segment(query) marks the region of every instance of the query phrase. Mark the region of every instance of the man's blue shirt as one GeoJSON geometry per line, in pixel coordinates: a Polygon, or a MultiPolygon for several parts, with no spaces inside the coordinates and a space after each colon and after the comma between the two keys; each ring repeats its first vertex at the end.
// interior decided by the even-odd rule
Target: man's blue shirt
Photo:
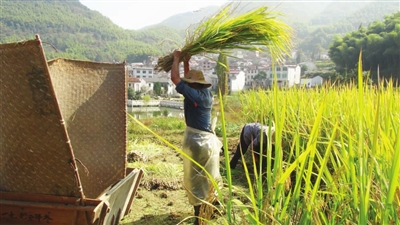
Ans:
{"type": "Polygon", "coordinates": [[[184,109],[185,119],[186,125],[196,129],[211,132],[211,115],[212,99],[212,95],[211,91],[207,88],[201,89],[194,89],[186,85],[184,81],[180,81],[176,86],[176,91],[184,96],[184,109]]]}

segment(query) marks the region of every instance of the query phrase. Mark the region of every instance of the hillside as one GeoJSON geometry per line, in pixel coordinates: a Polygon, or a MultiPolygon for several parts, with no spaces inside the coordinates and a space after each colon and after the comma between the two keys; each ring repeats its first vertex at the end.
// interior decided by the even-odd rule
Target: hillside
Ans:
{"type": "MultiPolygon", "coordinates": [[[[211,16],[217,12],[220,8],[217,6],[210,6],[208,7],[202,8],[201,10],[194,12],[188,12],[177,14],[166,19],[158,24],[159,25],[164,25],[173,28],[177,30],[185,30],[191,26],[195,26],[203,20],[210,17],[211,16]]],[[[142,29],[147,29],[152,27],[154,26],[149,26],[142,29]]]]}
{"type": "Polygon", "coordinates": [[[183,40],[173,28],[162,26],[157,26],[141,31],[125,30],[112,23],[109,19],[97,12],[89,9],[77,0],[73,1],[69,0],[21,1],[3,0],[1,4],[0,25],[1,29],[0,38],[0,43],[11,42],[35,38],[35,34],[39,34],[43,42],[53,45],[58,51],[57,53],[50,45],[46,51],[47,59],[60,57],[89,60],[98,61],[122,61],[126,59],[129,61],[140,61],[147,59],[148,55],[163,55],[166,51],[170,51],[175,45],[183,40]],[[171,42],[164,42],[166,36],[171,42]]]}
{"type": "MultiPolygon", "coordinates": [[[[333,40],[334,35],[341,35],[358,29],[359,25],[366,26],[377,20],[383,20],[385,16],[391,14],[400,10],[400,5],[396,2],[370,1],[361,2],[329,1],[317,1],[284,0],[280,1],[260,1],[244,2],[237,5],[236,1],[233,5],[237,8],[237,12],[244,12],[262,6],[268,6],[270,11],[276,11],[282,14],[282,20],[294,28],[296,32],[296,42],[299,49],[308,54],[318,53],[314,51],[326,51],[333,40]]],[[[199,12],[195,13],[189,12],[175,15],[159,23],[177,29],[187,28],[191,25],[200,21],[205,17],[213,14],[218,9],[213,7],[203,9],[199,12]]]]}
{"type": "MultiPolygon", "coordinates": [[[[260,2],[255,1],[251,2],[247,2],[241,3],[234,2],[232,6],[237,13],[242,13],[263,6],[268,6],[269,10],[274,11],[281,12],[283,17],[281,18],[289,24],[299,22],[305,23],[320,12],[324,10],[329,3],[322,2],[317,4],[313,3],[305,2],[287,2],[283,1],[279,2],[273,2],[275,1],[267,2],[266,1],[260,2]]],[[[187,28],[194,24],[198,23],[212,15],[220,9],[216,6],[211,6],[200,9],[198,12],[187,12],[171,16],[158,24],[171,27],[178,30],[187,28]]],[[[223,5],[220,7],[226,7],[229,3],[223,5]]]]}
{"type": "MultiPolygon", "coordinates": [[[[115,24],[109,19],[98,12],[91,10],[76,0],[59,0],[25,1],[3,0],[0,5],[1,10],[0,17],[0,43],[32,39],[39,34],[44,43],[50,43],[46,48],[46,55],[48,59],[60,57],[98,61],[122,61],[126,59],[129,62],[148,60],[149,56],[161,56],[182,45],[186,35],[185,30],[190,27],[194,27],[201,21],[206,19],[217,11],[218,7],[214,6],[206,7],[197,12],[189,12],[175,15],[163,21],[159,24],[138,30],[125,30],[115,24]],[[58,50],[56,52],[52,46],[58,50]]],[[[327,51],[335,35],[341,35],[347,32],[357,30],[360,25],[365,26],[376,20],[383,20],[384,16],[399,10],[398,2],[353,2],[333,1],[329,2],[323,1],[292,1],[284,0],[279,2],[269,1],[259,1],[236,3],[238,13],[250,10],[264,5],[268,6],[270,10],[282,13],[282,19],[295,29],[296,33],[295,40],[297,49],[311,58],[319,53],[327,51]]]]}
{"type": "MultiPolygon", "coordinates": [[[[393,13],[400,10],[400,6],[397,2],[379,1],[362,1],[356,2],[334,1],[315,1],[283,0],[281,1],[257,1],[238,3],[233,3],[238,12],[244,12],[262,6],[268,6],[270,10],[282,13],[282,19],[290,25],[294,26],[297,24],[304,24],[312,30],[320,26],[330,26],[350,22],[356,30],[361,23],[365,26],[376,20],[382,20],[385,15],[393,13]]],[[[196,23],[216,12],[219,7],[211,6],[202,9],[196,13],[190,12],[174,15],[159,24],[169,26],[175,29],[184,29],[190,26],[191,24],[196,23]]]]}

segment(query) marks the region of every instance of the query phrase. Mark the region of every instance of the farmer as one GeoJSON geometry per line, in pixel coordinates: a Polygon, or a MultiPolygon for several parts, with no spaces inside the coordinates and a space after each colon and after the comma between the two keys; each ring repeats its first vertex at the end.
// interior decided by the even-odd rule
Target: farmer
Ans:
{"type": "MultiPolygon", "coordinates": [[[[268,126],[258,123],[248,123],[242,128],[240,136],[240,141],[238,145],[235,153],[233,157],[230,162],[230,167],[234,170],[239,159],[241,159],[241,155],[244,155],[247,151],[250,146],[258,167],[259,165],[260,154],[262,158],[262,156],[266,152],[268,145],[268,141],[272,141],[274,138],[267,138],[270,131],[272,137],[276,128],[273,127],[269,128],[268,126]]],[[[272,143],[272,154],[274,154],[274,146],[272,143]]]]}
{"type": "MultiPolygon", "coordinates": [[[[184,113],[186,125],[182,151],[207,170],[210,175],[220,184],[222,179],[219,170],[219,154],[222,144],[214,133],[211,127],[212,94],[209,88],[212,85],[205,80],[202,71],[198,70],[190,70],[189,60],[191,56],[182,56],[180,50],[175,50],[173,63],[171,69],[171,80],[176,86],[176,91],[184,96],[184,113]],[[184,77],[180,78],[179,67],[181,57],[183,57],[184,67],[184,77]]],[[[205,172],[188,158],[184,156],[183,160],[184,170],[184,186],[188,195],[189,203],[194,206],[195,224],[199,224],[199,214],[202,203],[208,199],[210,193],[214,193],[210,191],[211,183],[205,172]]]]}

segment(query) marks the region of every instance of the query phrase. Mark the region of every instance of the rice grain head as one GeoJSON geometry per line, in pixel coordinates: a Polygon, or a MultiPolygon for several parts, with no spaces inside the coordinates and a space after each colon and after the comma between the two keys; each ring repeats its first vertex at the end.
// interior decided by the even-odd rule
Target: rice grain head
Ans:
{"type": "MultiPolygon", "coordinates": [[[[199,25],[191,35],[188,31],[185,44],[181,49],[182,55],[180,62],[188,55],[194,55],[202,53],[215,53],[226,52],[227,50],[238,49],[253,51],[269,51],[273,60],[280,61],[285,55],[289,55],[289,51],[292,46],[292,40],[293,32],[292,28],[279,19],[278,20],[279,13],[275,12],[269,12],[267,7],[260,7],[237,16],[233,17],[236,8],[231,9],[232,3],[224,8],[219,12],[199,25]]],[[[173,52],[163,57],[160,57],[157,64],[154,69],[160,71],[170,72],[173,61],[173,52]]]]}

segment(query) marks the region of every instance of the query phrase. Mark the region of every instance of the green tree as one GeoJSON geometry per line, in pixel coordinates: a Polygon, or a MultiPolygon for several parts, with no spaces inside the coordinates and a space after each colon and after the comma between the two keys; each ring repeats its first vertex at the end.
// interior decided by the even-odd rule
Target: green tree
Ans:
{"type": "Polygon", "coordinates": [[[300,51],[297,51],[296,60],[296,64],[300,64],[300,63],[305,61],[306,59],[306,58],[303,51],[302,50],[298,50],[300,51]]]}
{"type": "Polygon", "coordinates": [[[129,55],[128,53],[127,59],[126,57],[127,62],[132,62],[130,63],[137,62],[145,62],[143,63],[147,62],[150,55],[149,55],[145,53],[130,53],[129,55]]]}
{"type": "Polygon", "coordinates": [[[145,105],[147,106],[150,102],[151,101],[151,97],[150,96],[146,94],[146,95],[143,96],[142,99],[143,100],[145,105]]]}
{"type": "Polygon", "coordinates": [[[71,1],[60,0],[56,1],[52,0],[42,1],[18,1],[6,0],[1,2],[1,8],[6,8],[0,14],[0,23],[2,28],[0,34],[0,43],[35,39],[34,34],[39,34],[46,48],[46,59],[61,58],[65,58],[81,60],[88,60],[102,62],[122,62],[125,60],[132,62],[143,61],[148,60],[148,56],[158,56],[170,52],[170,49],[180,44],[182,39],[173,28],[164,26],[145,29],[142,31],[126,30],[112,23],[112,21],[95,11],[89,9],[77,0],[71,1]],[[159,45],[167,36],[170,41],[159,45]]]}
{"type": "Polygon", "coordinates": [[[256,81],[256,86],[258,87],[262,87],[264,83],[263,80],[264,82],[267,78],[267,74],[266,72],[261,70],[258,74],[254,76],[253,80],[256,81]]]}
{"type": "Polygon", "coordinates": [[[342,74],[346,77],[352,76],[357,69],[359,55],[362,50],[363,71],[371,71],[372,79],[376,78],[378,67],[380,70],[380,75],[386,78],[393,77],[391,78],[400,79],[398,71],[400,71],[400,37],[400,10],[398,12],[385,17],[385,21],[383,22],[377,21],[373,23],[366,29],[361,27],[356,31],[348,33],[343,37],[336,36],[332,44],[329,49],[329,53],[331,60],[335,63],[336,71],[342,74]]]}
{"type": "Polygon", "coordinates": [[[215,69],[218,79],[218,87],[217,91],[221,91],[220,92],[222,96],[223,97],[228,94],[229,90],[228,89],[228,76],[230,72],[229,67],[229,63],[226,54],[222,53],[221,53],[219,55],[217,64],[215,69]]]}
{"type": "Polygon", "coordinates": [[[136,91],[134,94],[133,100],[141,100],[142,96],[141,97],[141,92],[140,91],[136,91]]]}
{"type": "Polygon", "coordinates": [[[301,67],[301,76],[305,75],[308,70],[308,66],[306,64],[302,64],[301,67]]]}
{"type": "Polygon", "coordinates": [[[267,73],[264,71],[260,71],[255,77],[254,75],[254,80],[259,81],[261,81],[267,79],[267,73]]]}
{"type": "Polygon", "coordinates": [[[160,82],[155,82],[153,88],[153,92],[157,95],[161,95],[162,86],[160,82]]]}
{"type": "Polygon", "coordinates": [[[135,96],[134,89],[130,87],[128,89],[128,99],[132,100],[132,98],[133,100],[135,96]]]}
{"type": "Polygon", "coordinates": [[[162,94],[164,94],[168,93],[168,83],[163,83],[161,84],[162,90],[162,94]]]}

